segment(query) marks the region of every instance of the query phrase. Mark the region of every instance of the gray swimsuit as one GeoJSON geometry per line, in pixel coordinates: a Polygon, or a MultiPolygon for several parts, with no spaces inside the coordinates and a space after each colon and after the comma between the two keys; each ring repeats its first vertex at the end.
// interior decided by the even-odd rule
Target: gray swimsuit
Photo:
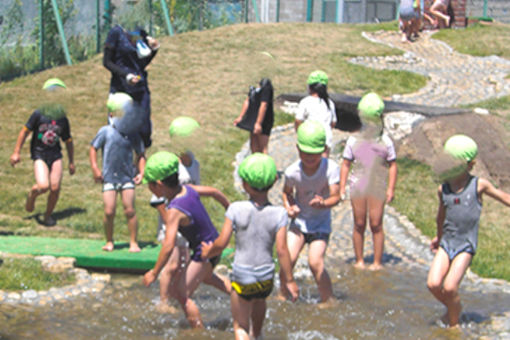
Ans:
{"type": "Polygon", "coordinates": [[[473,255],[476,254],[479,222],[482,205],[478,197],[477,191],[478,177],[471,177],[468,183],[462,192],[458,193],[452,192],[448,183],[442,184],[442,197],[446,212],[441,241],[440,245],[447,253],[451,261],[463,251],[473,255]]]}

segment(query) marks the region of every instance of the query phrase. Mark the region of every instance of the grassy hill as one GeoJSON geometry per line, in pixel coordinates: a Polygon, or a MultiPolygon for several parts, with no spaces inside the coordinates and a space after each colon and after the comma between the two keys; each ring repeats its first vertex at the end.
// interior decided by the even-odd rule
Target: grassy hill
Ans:
{"type": "MultiPolygon", "coordinates": [[[[306,91],[306,77],[313,69],[323,69],[331,76],[330,91],[358,94],[372,88],[384,95],[415,90],[425,82],[422,77],[402,72],[379,72],[348,64],[348,56],[397,54],[401,52],[368,42],[359,35],[363,26],[349,26],[306,24],[285,24],[263,25],[250,24],[224,27],[204,32],[194,32],[161,39],[161,49],[149,68],[149,79],[152,95],[153,147],[148,150],[149,155],[159,150],[174,150],[166,129],[173,118],[182,115],[194,117],[202,125],[200,137],[192,147],[201,163],[203,183],[221,188],[232,198],[238,197],[232,186],[232,163],[234,156],[248,136],[234,127],[231,122],[238,114],[249,85],[257,82],[267,66],[267,57],[259,52],[266,51],[274,55],[275,61],[270,67],[276,93],[306,91]]],[[[3,231],[24,234],[64,235],[70,237],[102,237],[102,210],[101,187],[93,182],[88,160],[89,144],[99,128],[106,123],[106,103],[110,74],[102,65],[102,54],[88,61],[72,66],[64,66],[14,80],[0,85],[0,104],[2,115],[0,158],[2,179],[0,193],[0,226],[3,231]],[[27,142],[22,151],[22,162],[14,168],[7,165],[19,130],[43,99],[42,83],[51,76],[61,78],[68,86],[67,108],[74,142],[77,172],[74,176],[64,173],[62,195],[55,211],[59,226],[52,228],[40,227],[23,208],[27,191],[33,182],[33,171],[27,142]]],[[[155,213],[148,205],[149,190],[142,186],[137,191],[137,211],[140,222],[140,238],[153,240],[155,213]]],[[[122,239],[127,233],[122,208],[119,204],[116,221],[116,239],[122,239]]],[[[220,207],[211,205],[217,223],[223,214],[220,207]]],[[[35,212],[43,213],[45,198],[39,197],[35,212]]],[[[279,119],[286,119],[284,114],[278,113],[279,119]]],[[[373,30],[380,27],[368,26],[373,30]]]]}

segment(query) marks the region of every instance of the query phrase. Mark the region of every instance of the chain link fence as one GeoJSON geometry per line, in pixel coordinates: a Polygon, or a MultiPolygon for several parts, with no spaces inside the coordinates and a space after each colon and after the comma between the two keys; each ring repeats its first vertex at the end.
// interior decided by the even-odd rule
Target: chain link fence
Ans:
{"type": "MultiPolygon", "coordinates": [[[[373,22],[395,20],[399,0],[1,0],[0,13],[0,81],[11,79],[18,76],[58,65],[86,60],[102,50],[103,42],[110,27],[118,23],[129,30],[138,25],[154,36],[170,35],[193,30],[203,30],[221,26],[245,22],[325,22],[348,23],[373,22]],[[55,11],[57,7],[60,20],[56,19],[55,11]]],[[[490,17],[501,22],[510,23],[510,0],[450,0],[454,2],[465,2],[467,17],[490,17]]]]}

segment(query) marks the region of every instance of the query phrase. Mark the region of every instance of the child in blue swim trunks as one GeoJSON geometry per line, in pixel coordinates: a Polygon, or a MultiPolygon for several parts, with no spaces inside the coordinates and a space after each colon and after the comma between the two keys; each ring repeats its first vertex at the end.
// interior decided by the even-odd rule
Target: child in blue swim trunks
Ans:
{"type": "Polygon", "coordinates": [[[427,285],[434,297],[446,306],[447,311],[443,319],[451,327],[458,327],[461,310],[461,303],[458,293],[459,285],[477,250],[477,243],[479,222],[482,205],[482,197],[484,193],[510,207],[510,195],[496,188],[487,180],[473,176],[469,172],[473,167],[477,153],[477,145],[471,138],[464,135],[454,135],[447,140],[444,146],[445,153],[457,160],[462,160],[460,165],[452,160],[448,171],[442,174],[445,181],[438,189],[439,205],[437,215],[437,235],[431,242],[431,249],[435,254],[428,276],[427,285]]]}
{"type": "MultiPolygon", "coordinates": [[[[191,258],[186,267],[186,275],[182,275],[180,281],[176,282],[172,294],[177,300],[183,309],[192,328],[203,327],[202,321],[198,308],[191,297],[194,292],[201,282],[211,279],[214,266],[221,260],[219,255],[206,261],[201,258],[202,248],[202,242],[212,242],[218,237],[218,233],[210,219],[208,214],[200,200],[200,196],[209,196],[214,198],[226,208],[230,205],[225,195],[217,189],[210,187],[190,185],[180,185],[179,180],[179,159],[175,154],[167,152],[158,152],[150,157],[146,164],[143,182],[148,183],[150,191],[158,197],[164,197],[168,202],[162,217],[166,227],[165,236],[155,267],[144,275],[143,283],[147,286],[154,282],[169,259],[176,244],[178,230],[188,242],[190,250],[192,250],[191,258]]],[[[224,292],[230,293],[230,281],[226,278],[222,278],[224,282],[224,292]]]]}
{"type": "Polygon", "coordinates": [[[266,310],[266,299],[272,291],[275,266],[272,258],[273,248],[276,242],[276,251],[282,272],[286,279],[286,288],[292,296],[293,301],[297,299],[298,293],[298,288],[293,278],[289,251],[287,246],[286,227],[288,220],[286,209],[280,206],[273,206],[268,199],[268,192],[276,179],[277,174],[275,162],[270,156],[260,153],[254,153],[245,159],[239,167],[239,174],[243,181],[243,187],[249,195],[249,200],[231,203],[225,215],[225,222],[219,237],[212,244],[202,243],[202,258],[218,256],[228,244],[233,232],[236,236],[236,250],[233,264],[231,301],[231,308],[235,335],[235,339],[249,339],[250,329],[253,337],[258,339],[261,334],[266,310]]]}

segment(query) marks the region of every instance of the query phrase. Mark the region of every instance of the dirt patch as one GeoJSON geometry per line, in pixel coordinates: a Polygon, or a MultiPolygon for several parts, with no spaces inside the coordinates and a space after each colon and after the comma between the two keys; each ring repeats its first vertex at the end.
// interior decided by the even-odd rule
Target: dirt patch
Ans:
{"type": "Polygon", "coordinates": [[[489,179],[498,186],[505,190],[510,190],[510,153],[509,149],[510,131],[506,126],[510,126],[510,121],[505,118],[493,115],[459,114],[429,118],[419,123],[410,135],[396,143],[398,157],[406,157],[423,162],[432,166],[433,162],[439,154],[445,141],[452,135],[461,133],[469,136],[475,140],[478,145],[478,152],[477,161],[473,170],[474,174],[489,179]]]}

